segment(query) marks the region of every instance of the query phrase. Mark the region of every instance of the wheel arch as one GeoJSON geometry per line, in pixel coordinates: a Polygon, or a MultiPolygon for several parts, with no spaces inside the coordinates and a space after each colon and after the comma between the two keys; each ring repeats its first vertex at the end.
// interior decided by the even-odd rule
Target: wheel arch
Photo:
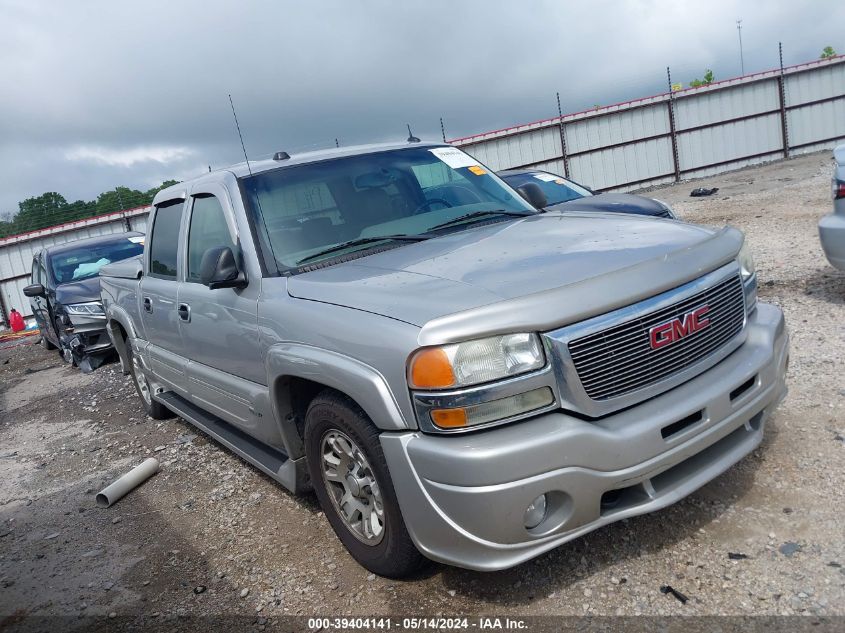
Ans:
{"type": "Polygon", "coordinates": [[[121,311],[110,311],[106,323],[106,331],[113,344],[116,351],[121,362],[121,368],[124,375],[129,374],[129,361],[127,352],[127,348],[130,338],[135,338],[135,331],[131,324],[131,321],[126,314],[121,311]]]}
{"type": "Polygon", "coordinates": [[[310,402],[322,391],[330,389],[349,399],[363,411],[377,428],[383,430],[405,430],[410,429],[384,377],[373,368],[347,356],[312,346],[297,344],[281,344],[269,349],[267,356],[268,385],[272,407],[290,456],[295,458],[304,454],[303,439],[304,417],[310,402]]]}

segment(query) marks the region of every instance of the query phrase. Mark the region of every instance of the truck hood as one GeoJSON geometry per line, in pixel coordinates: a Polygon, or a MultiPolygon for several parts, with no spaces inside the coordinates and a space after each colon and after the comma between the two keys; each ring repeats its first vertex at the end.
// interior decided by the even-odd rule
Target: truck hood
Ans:
{"type": "MultiPolygon", "coordinates": [[[[665,220],[615,214],[570,212],[550,213],[479,226],[422,242],[408,244],[387,251],[288,278],[288,292],[293,297],[341,305],[382,315],[420,326],[441,317],[569,286],[652,261],[665,261],[670,253],[686,251],[713,238],[717,232],[702,227],[665,220]]],[[[637,285],[638,294],[660,292],[658,282],[644,278],[637,285]]],[[[725,262],[699,255],[700,275],[725,262]]],[[[678,271],[678,279],[669,279],[671,288],[687,281],[678,271]]],[[[673,278],[673,271],[667,269],[666,275],[673,278]]]]}
{"type": "Polygon", "coordinates": [[[56,287],[56,298],[57,302],[63,305],[96,301],[100,301],[100,281],[98,276],[78,281],[61,284],[56,287]]]}

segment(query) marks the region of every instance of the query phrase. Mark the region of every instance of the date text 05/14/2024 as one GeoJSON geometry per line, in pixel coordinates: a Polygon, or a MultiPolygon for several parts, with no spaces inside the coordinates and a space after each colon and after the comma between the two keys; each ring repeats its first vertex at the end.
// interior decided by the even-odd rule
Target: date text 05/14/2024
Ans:
{"type": "Polygon", "coordinates": [[[477,617],[472,619],[464,617],[406,617],[402,618],[382,617],[336,617],[332,618],[308,618],[308,629],[314,631],[347,630],[395,630],[400,631],[423,630],[467,630],[471,629],[482,630],[526,630],[528,626],[526,621],[521,619],[493,617],[477,617]]]}

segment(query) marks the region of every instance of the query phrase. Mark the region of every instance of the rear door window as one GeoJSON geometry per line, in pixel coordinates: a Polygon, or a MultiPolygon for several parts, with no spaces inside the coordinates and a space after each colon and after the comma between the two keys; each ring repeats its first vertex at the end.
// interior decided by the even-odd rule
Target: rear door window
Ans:
{"type": "Polygon", "coordinates": [[[184,205],[182,199],[162,204],[157,206],[154,222],[150,238],[150,275],[156,277],[175,280],[177,275],[177,261],[180,225],[184,205]]]}

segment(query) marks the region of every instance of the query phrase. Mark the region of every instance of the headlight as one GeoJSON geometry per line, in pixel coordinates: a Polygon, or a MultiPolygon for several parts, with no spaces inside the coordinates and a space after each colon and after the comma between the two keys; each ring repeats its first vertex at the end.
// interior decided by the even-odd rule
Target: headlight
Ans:
{"type": "Polygon", "coordinates": [[[664,208],[668,215],[672,219],[678,219],[674,211],[669,204],[661,200],[657,199],[652,199],[664,208]]]}
{"type": "Polygon", "coordinates": [[[410,359],[408,369],[408,382],[412,389],[439,389],[468,386],[510,377],[542,368],[546,362],[539,338],[536,334],[519,333],[490,337],[456,344],[420,349],[410,359]]]}
{"type": "Polygon", "coordinates": [[[102,304],[99,302],[89,302],[87,303],[69,304],[64,306],[66,311],[69,315],[86,316],[105,316],[102,304]]]}
{"type": "Polygon", "coordinates": [[[740,267],[742,279],[743,283],[747,282],[753,276],[756,271],[754,261],[746,242],[745,242],[741,248],[737,257],[737,261],[740,267]]]}

